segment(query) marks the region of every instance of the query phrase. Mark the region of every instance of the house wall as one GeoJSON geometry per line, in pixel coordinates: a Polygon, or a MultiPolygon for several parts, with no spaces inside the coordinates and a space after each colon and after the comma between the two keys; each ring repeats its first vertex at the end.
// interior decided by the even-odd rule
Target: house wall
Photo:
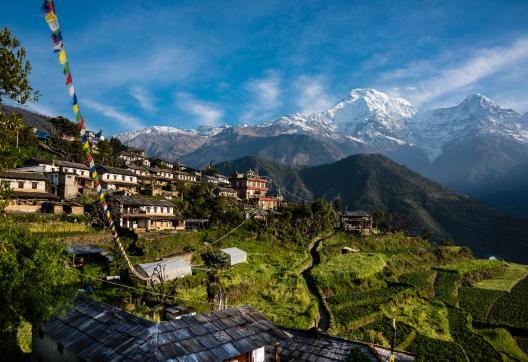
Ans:
{"type": "Polygon", "coordinates": [[[24,205],[8,204],[4,210],[6,213],[17,214],[32,213],[36,213],[40,211],[42,206],[40,204],[34,205],[24,205]]]}
{"type": "Polygon", "coordinates": [[[14,191],[38,192],[46,192],[46,181],[42,180],[32,180],[10,179],[4,179],[10,183],[10,188],[14,191]]]}
{"type": "Polygon", "coordinates": [[[39,335],[39,327],[33,327],[32,334],[32,349],[31,362],[38,362],[40,361],[45,362],[64,362],[78,362],[79,360],[78,356],[64,348],[63,349],[61,354],[58,349],[58,343],[53,340],[53,339],[43,332],[39,335]]]}

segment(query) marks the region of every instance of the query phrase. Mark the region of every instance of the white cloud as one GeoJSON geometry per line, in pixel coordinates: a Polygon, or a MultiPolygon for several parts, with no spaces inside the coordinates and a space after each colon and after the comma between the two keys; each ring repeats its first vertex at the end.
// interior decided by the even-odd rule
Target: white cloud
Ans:
{"type": "Polygon", "coordinates": [[[122,112],[111,106],[104,104],[98,102],[91,99],[84,99],[83,104],[88,108],[107,117],[118,121],[122,127],[129,129],[127,130],[142,128],[145,126],[141,121],[134,117],[122,112]]]}
{"type": "Polygon", "coordinates": [[[460,62],[445,65],[435,61],[418,61],[401,68],[383,74],[380,80],[388,82],[388,88],[402,96],[408,98],[417,105],[429,104],[433,102],[438,102],[440,98],[453,98],[458,91],[467,91],[470,86],[477,84],[490,76],[500,72],[506,71],[522,62],[528,60],[528,39],[523,38],[503,47],[484,48],[476,51],[471,56],[460,62]],[[403,84],[410,81],[412,88],[407,87],[402,90],[396,87],[395,83],[403,84]]]}
{"type": "Polygon", "coordinates": [[[147,91],[144,89],[136,86],[131,89],[131,94],[138,102],[141,107],[142,108],[146,111],[150,112],[155,110],[153,99],[152,95],[147,91]]]}
{"type": "Polygon", "coordinates": [[[280,94],[281,96],[280,83],[280,76],[275,72],[269,72],[265,77],[251,80],[245,84],[245,89],[251,94],[252,100],[240,117],[244,120],[261,120],[272,116],[274,111],[281,105],[280,94]]]}
{"type": "Polygon", "coordinates": [[[182,92],[178,92],[176,95],[177,106],[182,110],[194,116],[195,121],[200,125],[217,126],[224,114],[223,110],[215,106],[214,104],[205,102],[198,100],[192,95],[188,93],[182,92]]]}
{"type": "Polygon", "coordinates": [[[306,113],[315,113],[324,111],[330,108],[335,102],[335,98],[328,95],[327,86],[326,87],[327,81],[323,76],[307,76],[305,75],[298,78],[294,85],[297,96],[295,100],[296,105],[300,108],[301,112],[306,113]]]}

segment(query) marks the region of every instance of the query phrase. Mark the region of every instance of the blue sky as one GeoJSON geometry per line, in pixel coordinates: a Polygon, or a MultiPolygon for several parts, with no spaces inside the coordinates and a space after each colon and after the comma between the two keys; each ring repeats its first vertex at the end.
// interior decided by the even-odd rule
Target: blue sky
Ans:
{"type": "MultiPolygon", "coordinates": [[[[104,129],[108,135],[155,124],[191,128],[202,124],[215,125],[258,122],[288,113],[324,111],[345,96],[352,88],[371,87],[407,99],[422,109],[456,104],[471,93],[478,92],[493,99],[501,105],[525,112],[528,106],[528,1],[286,1],[132,1],[77,1],[55,0],[56,7],[80,106],[90,129],[104,129]]],[[[8,0],[1,5],[0,26],[7,25],[23,43],[33,66],[32,83],[42,94],[40,101],[28,107],[46,114],[73,117],[63,75],[49,40],[50,31],[41,16],[39,0],[23,1],[8,0]]]]}

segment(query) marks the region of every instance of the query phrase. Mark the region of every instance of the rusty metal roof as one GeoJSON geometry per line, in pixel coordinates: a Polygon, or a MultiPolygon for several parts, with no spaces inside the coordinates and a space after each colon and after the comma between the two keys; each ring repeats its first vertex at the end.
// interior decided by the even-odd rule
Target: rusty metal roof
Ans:
{"type": "Polygon", "coordinates": [[[269,322],[263,315],[251,307],[246,305],[194,316],[185,316],[180,319],[167,322],[156,323],[137,317],[110,305],[81,296],[76,299],[73,308],[63,316],[55,317],[43,325],[43,331],[55,341],[62,344],[64,348],[86,361],[117,360],[142,360],[163,361],[167,360],[188,361],[209,361],[224,360],[287,339],[289,335],[269,322]]]}

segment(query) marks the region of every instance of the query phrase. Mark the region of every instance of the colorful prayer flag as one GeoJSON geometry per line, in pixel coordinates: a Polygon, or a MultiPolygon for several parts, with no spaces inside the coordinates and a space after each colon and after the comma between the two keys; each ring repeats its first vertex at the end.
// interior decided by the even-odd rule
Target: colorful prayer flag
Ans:
{"type": "Polygon", "coordinates": [[[59,54],[59,60],[61,64],[62,64],[66,63],[67,59],[65,50],[63,49],[62,48],[59,54]]]}

